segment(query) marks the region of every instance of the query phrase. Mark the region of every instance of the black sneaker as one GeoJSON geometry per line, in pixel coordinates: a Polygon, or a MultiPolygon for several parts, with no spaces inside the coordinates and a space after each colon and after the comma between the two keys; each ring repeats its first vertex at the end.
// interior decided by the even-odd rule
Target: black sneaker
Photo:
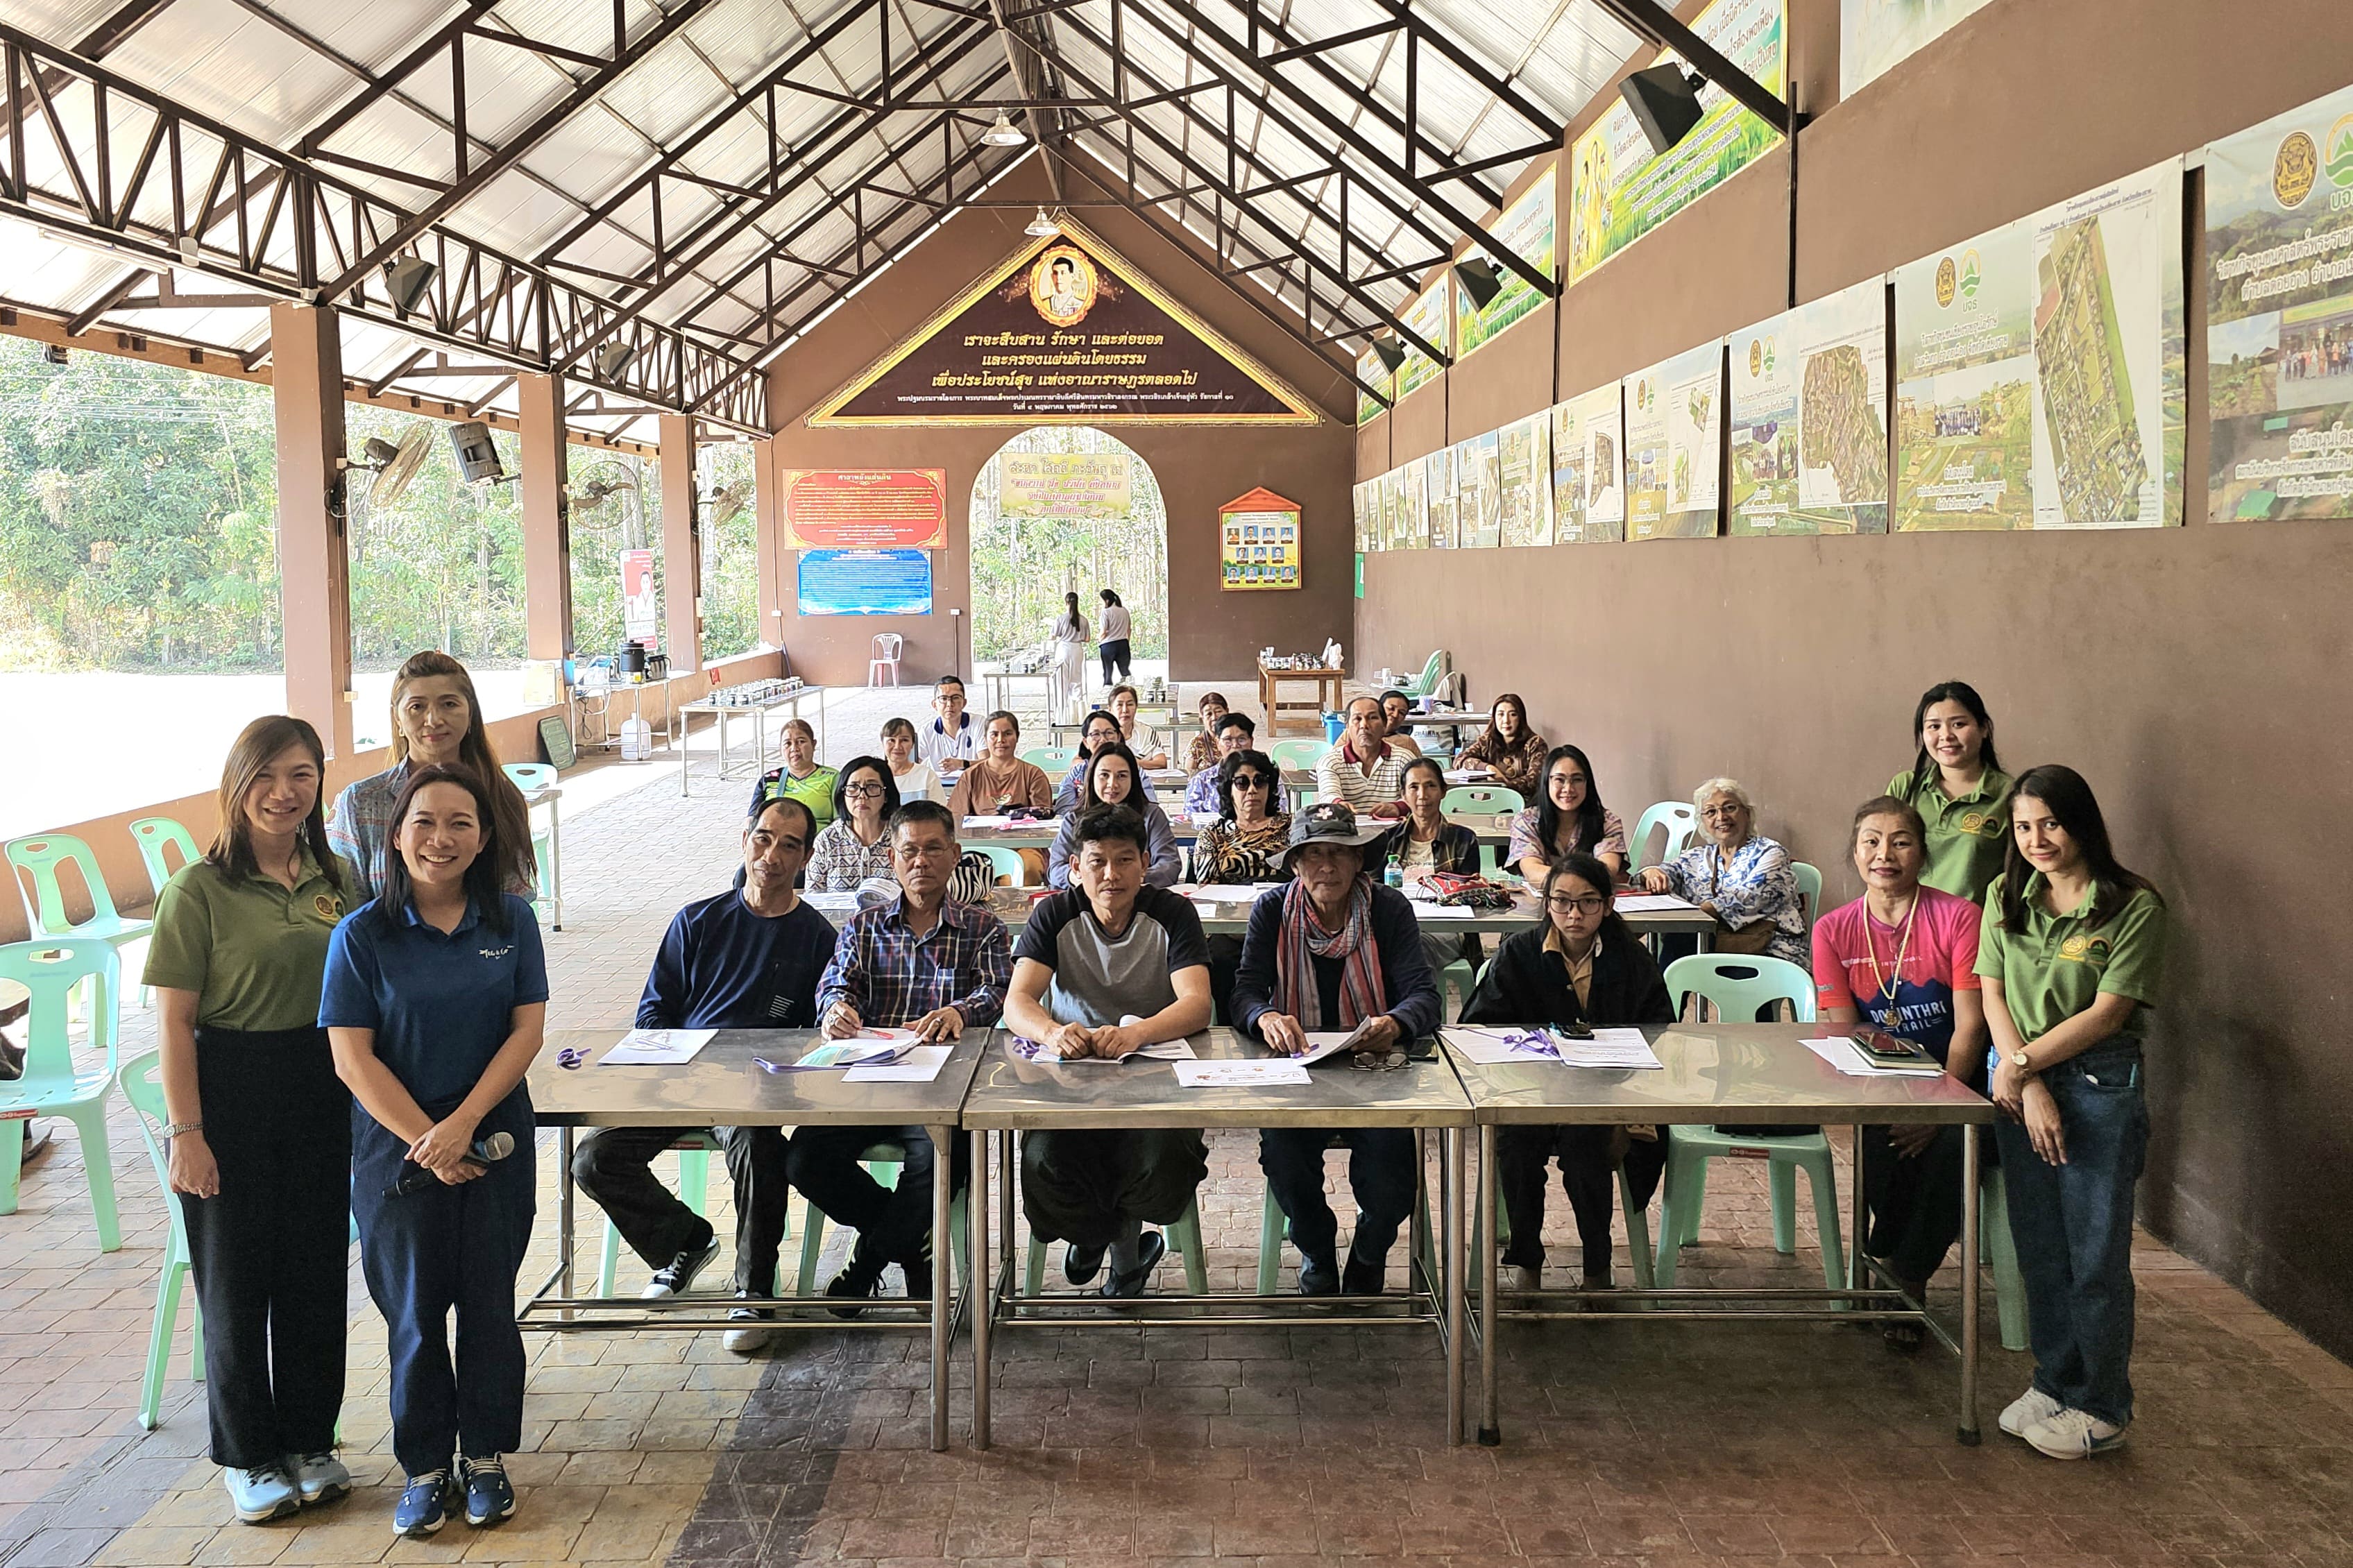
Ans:
{"type": "Polygon", "coordinates": [[[911,1302],[923,1302],[931,1300],[933,1286],[933,1263],[928,1257],[901,1260],[899,1266],[904,1281],[906,1299],[911,1302]]]}
{"type": "Polygon", "coordinates": [[[1101,1269],[1108,1249],[1104,1247],[1082,1247],[1073,1241],[1066,1247],[1063,1270],[1067,1282],[1075,1287],[1084,1287],[1094,1279],[1101,1269]]]}
{"type": "Polygon", "coordinates": [[[860,1304],[828,1309],[834,1316],[846,1320],[858,1318],[865,1309],[863,1303],[880,1296],[883,1262],[854,1251],[849,1264],[826,1286],[825,1294],[830,1297],[857,1300],[860,1304]]]}
{"type": "Polygon", "coordinates": [[[479,1458],[459,1458],[459,1477],[465,1491],[467,1523],[478,1528],[497,1523],[513,1515],[517,1502],[500,1456],[492,1455],[479,1458]]]}
{"type": "Polygon", "coordinates": [[[1099,1289],[1098,1295],[1109,1300],[1123,1300],[1142,1297],[1150,1275],[1166,1255],[1166,1246],[1163,1234],[1155,1230],[1143,1233],[1139,1245],[1139,1264],[1132,1270],[1114,1270],[1099,1289]]]}
{"type": "Polygon", "coordinates": [[[1340,1293],[1340,1281],[1338,1269],[1331,1260],[1303,1256],[1298,1273],[1298,1291],[1304,1296],[1331,1296],[1340,1293]]]}
{"type": "Polygon", "coordinates": [[[1352,1251],[1344,1267],[1341,1279],[1341,1292],[1349,1295],[1377,1295],[1384,1293],[1386,1286],[1386,1258],[1369,1261],[1359,1258],[1352,1251]]]}
{"type": "Polygon", "coordinates": [[[649,1282],[641,1294],[641,1300],[657,1300],[686,1294],[700,1272],[716,1258],[721,1249],[721,1244],[715,1234],[702,1248],[680,1252],[670,1262],[654,1272],[649,1282]]]}

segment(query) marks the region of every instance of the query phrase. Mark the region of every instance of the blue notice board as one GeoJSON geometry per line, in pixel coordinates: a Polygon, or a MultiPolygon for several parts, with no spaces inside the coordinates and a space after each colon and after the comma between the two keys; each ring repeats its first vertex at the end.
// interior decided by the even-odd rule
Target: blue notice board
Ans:
{"type": "Polygon", "coordinates": [[[861,550],[812,549],[799,553],[797,580],[799,614],[803,616],[867,615],[926,616],[932,613],[933,585],[930,552],[923,550],[861,550]]]}

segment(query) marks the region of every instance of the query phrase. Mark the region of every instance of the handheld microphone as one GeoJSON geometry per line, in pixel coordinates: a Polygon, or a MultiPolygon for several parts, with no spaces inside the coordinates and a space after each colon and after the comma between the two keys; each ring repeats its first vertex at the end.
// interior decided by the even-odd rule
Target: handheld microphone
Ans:
{"type": "MultiPolygon", "coordinates": [[[[501,1130],[473,1142],[466,1157],[469,1162],[485,1166],[508,1157],[516,1146],[512,1133],[501,1130]]],[[[440,1184],[439,1178],[431,1171],[405,1159],[400,1177],[385,1191],[387,1199],[403,1197],[440,1184]]]]}

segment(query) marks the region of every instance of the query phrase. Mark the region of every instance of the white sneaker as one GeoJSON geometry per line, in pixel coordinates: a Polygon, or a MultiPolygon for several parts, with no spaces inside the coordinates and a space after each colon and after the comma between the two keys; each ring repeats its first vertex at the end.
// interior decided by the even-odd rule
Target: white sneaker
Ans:
{"type": "Polygon", "coordinates": [[[728,1311],[728,1321],[733,1325],[724,1331],[723,1342],[724,1350],[740,1354],[748,1354],[765,1346],[774,1335],[775,1331],[766,1325],[773,1320],[773,1313],[766,1310],[738,1306],[728,1311]]]}
{"type": "Polygon", "coordinates": [[[2006,1434],[2024,1439],[2031,1429],[2062,1412],[2064,1408],[2063,1402],[2031,1385],[2028,1390],[2004,1408],[1998,1418],[1998,1426],[2006,1434]]]}
{"type": "Polygon", "coordinates": [[[2042,1454],[2056,1459],[2077,1459],[2122,1447],[2126,1427],[2106,1422],[2079,1409],[2063,1408],[2044,1421],[2029,1428],[2022,1436],[2042,1454]]]}
{"type": "Polygon", "coordinates": [[[656,1300],[687,1294],[699,1273],[718,1257],[722,1245],[715,1235],[706,1247],[696,1251],[681,1252],[668,1264],[654,1272],[649,1282],[641,1293],[641,1300],[656,1300]]]}

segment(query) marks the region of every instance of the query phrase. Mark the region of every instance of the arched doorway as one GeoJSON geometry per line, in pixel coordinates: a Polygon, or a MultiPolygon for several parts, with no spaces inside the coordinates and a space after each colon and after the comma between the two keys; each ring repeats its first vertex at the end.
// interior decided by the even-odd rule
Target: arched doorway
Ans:
{"type": "MultiPolygon", "coordinates": [[[[1078,593],[1091,625],[1100,620],[1099,589],[1115,590],[1131,614],[1133,673],[1142,680],[1168,676],[1167,513],[1158,483],[1148,463],[1115,437],[1091,426],[1039,426],[1014,436],[984,465],[976,479],[970,503],[973,658],[981,668],[1017,663],[1045,647],[1067,591],[1078,593]]],[[[1099,691],[1099,668],[1089,679],[1099,691]]]]}

